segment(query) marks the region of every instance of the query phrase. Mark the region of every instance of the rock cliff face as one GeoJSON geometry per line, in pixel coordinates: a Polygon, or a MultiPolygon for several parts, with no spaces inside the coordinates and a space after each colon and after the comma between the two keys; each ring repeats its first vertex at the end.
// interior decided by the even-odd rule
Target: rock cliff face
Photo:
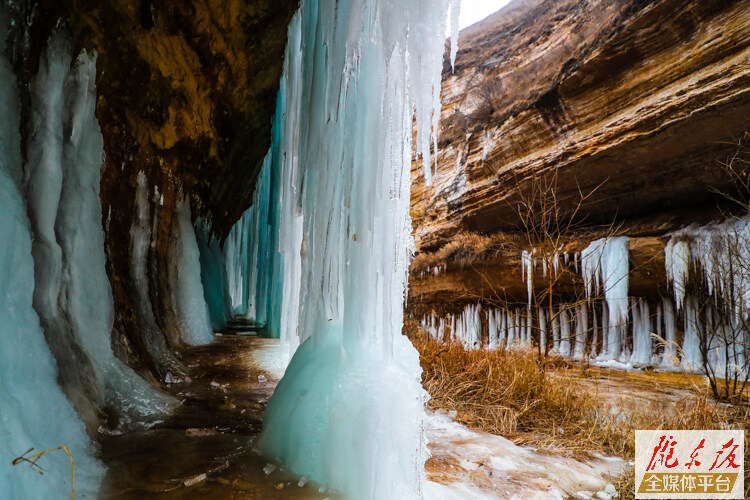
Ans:
{"type": "MultiPolygon", "coordinates": [[[[428,187],[415,167],[411,209],[419,252],[411,276],[410,307],[413,315],[432,310],[458,310],[464,303],[499,294],[525,303],[526,287],[521,278],[521,251],[533,247],[522,227],[536,214],[551,185],[555,187],[554,205],[561,221],[576,218],[576,229],[558,234],[554,251],[579,252],[603,232],[601,225],[613,224],[616,234],[631,236],[631,290],[643,297],[667,294],[664,266],[665,234],[691,222],[704,223],[720,215],[724,197],[718,193],[734,193],[737,185],[725,166],[734,157],[733,167],[744,165],[748,154],[740,147],[750,124],[750,6],[746,2],[669,0],[599,2],[591,0],[516,0],[499,12],[462,32],[454,74],[447,59],[444,68],[439,150],[435,182],[428,187]],[[466,232],[495,236],[482,250],[462,247],[466,232]]],[[[556,293],[569,296],[571,284],[559,283],[556,293]]],[[[542,268],[534,270],[535,279],[541,279],[542,268]]]]}
{"type": "Polygon", "coordinates": [[[175,350],[182,345],[169,285],[175,262],[170,258],[175,236],[177,202],[184,197],[191,203],[193,217],[206,219],[219,242],[251,202],[254,184],[271,139],[271,124],[280,79],[289,22],[299,3],[295,1],[236,0],[160,1],[28,0],[11,3],[12,26],[8,51],[18,76],[24,121],[29,122],[29,83],[36,73],[40,55],[52,33],[63,30],[71,40],[72,53],[97,51],[97,114],[104,140],[105,164],[102,174],[101,193],[109,274],[115,302],[114,343],[129,362],[163,380],[168,372],[184,373],[175,350]],[[133,269],[132,229],[139,215],[136,204],[140,171],[146,179],[148,213],[152,215],[147,263],[147,301],[144,305],[133,269]]]}

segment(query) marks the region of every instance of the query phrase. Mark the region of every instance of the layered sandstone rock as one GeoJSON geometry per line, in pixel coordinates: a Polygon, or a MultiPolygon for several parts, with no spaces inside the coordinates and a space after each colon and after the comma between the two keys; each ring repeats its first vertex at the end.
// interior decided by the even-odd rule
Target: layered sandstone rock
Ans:
{"type": "MultiPolygon", "coordinates": [[[[631,269],[636,269],[633,285],[642,297],[667,292],[663,268],[664,234],[687,223],[706,222],[720,215],[722,193],[733,193],[736,187],[724,164],[739,152],[742,161],[748,154],[737,146],[750,126],[750,7],[746,2],[669,0],[600,2],[584,0],[517,0],[495,15],[463,31],[454,74],[445,60],[437,179],[428,187],[415,168],[411,210],[420,254],[435,252],[464,232],[523,234],[519,205],[540,196],[541,187],[555,183],[555,203],[565,215],[574,212],[583,225],[614,224],[617,233],[635,237],[631,242],[631,269]],[[650,276],[636,276],[645,261],[663,265],[648,265],[650,276]]],[[[511,296],[523,299],[525,288],[520,275],[520,247],[447,267],[437,277],[416,269],[412,271],[411,307],[430,307],[487,294],[487,287],[507,289],[511,296]]],[[[563,238],[568,248],[581,250],[589,241],[572,231],[563,238]]]]}

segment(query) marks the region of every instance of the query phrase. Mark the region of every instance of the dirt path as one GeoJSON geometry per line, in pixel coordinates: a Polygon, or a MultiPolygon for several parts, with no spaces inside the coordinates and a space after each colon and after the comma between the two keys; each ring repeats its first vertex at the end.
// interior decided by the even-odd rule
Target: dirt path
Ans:
{"type": "Polygon", "coordinates": [[[192,348],[185,353],[184,359],[189,368],[190,384],[172,384],[169,389],[181,402],[171,415],[165,417],[164,422],[151,430],[107,438],[101,443],[103,459],[109,468],[100,490],[100,497],[108,499],[205,499],[218,500],[239,498],[273,500],[334,498],[329,492],[318,492],[320,486],[309,483],[300,488],[300,478],[277,468],[270,473],[269,460],[252,451],[251,441],[261,428],[263,411],[276,385],[272,375],[260,369],[254,361],[252,353],[274,342],[248,335],[223,335],[210,345],[192,348]]]}
{"type": "MultiPolygon", "coordinates": [[[[320,485],[309,483],[299,487],[300,478],[277,467],[270,474],[269,460],[253,451],[251,441],[261,429],[263,411],[277,384],[278,370],[261,370],[259,360],[264,357],[264,366],[272,366],[278,354],[273,351],[276,341],[258,338],[253,335],[237,335],[232,331],[220,336],[210,345],[192,348],[185,353],[184,359],[189,369],[190,383],[171,385],[169,389],[181,403],[157,427],[147,431],[109,437],[102,444],[103,458],[109,469],[100,491],[101,497],[108,499],[257,499],[272,500],[337,498],[328,491],[319,492],[320,485]]],[[[444,415],[429,414],[425,428],[432,457],[426,465],[428,480],[425,489],[425,499],[506,498],[561,498],[580,492],[593,494],[608,485],[608,474],[615,474],[623,465],[617,461],[603,458],[581,462],[519,446],[503,438],[469,430],[444,415]]],[[[585,373],[572,369],[564,373],[611,402],[626,395],[647,399],[679,396],[684,389],[680,382],[667,375],[650,375],[621,373],[608,370],[591,370],[585,373]]]]}

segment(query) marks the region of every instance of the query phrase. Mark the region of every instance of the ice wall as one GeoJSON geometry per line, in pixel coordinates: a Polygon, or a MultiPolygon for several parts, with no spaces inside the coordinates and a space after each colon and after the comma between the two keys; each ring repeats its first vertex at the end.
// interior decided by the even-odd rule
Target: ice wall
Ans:
{"type": "MultiPolygon", "coordinates": [[[[704,360],[708,361],[707,366],[708,370],[720,371],[722,377],[729,378],[732,374],[726,371],[736,369],[744,372],[750,368],[745,350],[750,343],[750,333],[745,326],[750,315],[750,223],[750,214],[729,219],[721,223],[713,223],[703,226],[692,225],[674,233],[665,249],[667,275],[674,293],[676,305],[681,309],[684,328],[684,338],[681,351],[683,364],[694,369],[702,369],[704,360]]],[[[667,334],[673,336],[672,330],[674,326],[670,324],[667,334]]]]}
{"type": "MultiPolygon", "coordinates": [[[[283,263],[288,260],[281,248],[279,227],[284,226],[301,233],[301,228],[292,221],[279,222],[284,212],[294,208],[281,206],[278,197],[284,195],[278,171],[279,167],[275,162],[279,156],[278,139],[274,139],[257,181],[252,205],[233,228],[224,246],[224,256],[229,286],[229,294],[235,315],[248,317],[265,326],[265,335],[272,337],[280,337],[286,340],[297,336],[281,326],[280,305],[284,291],[281,287],[273,287],[272,283],[283,280],[282,273],[286,268],[283,263]]],[[[275,123],[273,127],[274,137],[278,137],[279,124],[275,123]]],[[[301,243],[299,239],[296,244],[298,254],[301,243]]]]}
{"type": "MultiPolygon", "coordinates": [[[[16,81],[10,64],[0,50],[0,109],[4,118],[0,130],[0,229],[3,236],[0,240],[0,337],[2,341],[0,352],[0,443],[0,486],[3,498],[57,498],[69,495],[71,486],[70,467],[67,456],[60,451],[48,454],[38,462],[48,471],[42,477],[24,465],[11,466],[11,462],[31,448],[40,451],[64,444],[70,447],[75,460],[76,482],[76,498],[95,498],[99,482],[104,472],[103,467],[94,457],[94,449],[82,421],[58,385],[56,363],[46,343],[37,314],[33,309],[34,279],[34,262],[32,258],[32,237],[20,183],[22,175],[19,128],[20,115],[16,91],[16,81]]],[[[8,26],[4,11],[0,6],[0,39],[4,41],[8,26]]]]}
{"type": "Polygon", "coordinates": [[[175,211],[176,221],[173,226],[172,245],[172,256],[174,263],[170,268],[170,287],[173,291],[173,306],[177,317],[177,321],[185,341],[194,345],[209,343],[213,340],[213,331],[204,294],[200,270],[200,255],[195,231],[192,222],[189,201],[183,198],[178,200],[175,211]]]}
{"type": "Polygon", "coordinates": [[[172,400],[159,393],[114,356],[111,346],[113,299],[107,275],[99,189],[103,155],[103,141],[95,115],[96,54],[83,52],[72,63],[68,39],[63,32],[55,32],[42,54],[38,72],[31,84],[31,114],[27,161],[24,170],[24,186],[33,236],[32,249],[35,275],[34,304],[50,347],[58,362],[61,383],[88,425],[97,425],[101,410],[111,410],[121,418],[106,425],[121,428],[133,423],[146,423],[166,409],[172,400]]]}
{"type": "Polygon", "coordinates": [[[269,170],[267,205],[253,206],[260,216],[255,237],[260,248],[256,265],[272,270],[272,286],[264,312],[256,291],[256,314],[282,336],[301,342],[266,411],[258,448],[285,462],[288,466],[354,498],[420,498],[426,449],[422,429],[426,392],[420,387],[418,354],[401,332],[404,298],[409,262],[413,252],[409,215],[413,111],[417,112],[416,149],[429,179],[436,139],[430,132],[437,129],[445,26],[449,1],[303,0],[290,29],[271,152],[263,168],[269,170]]]}

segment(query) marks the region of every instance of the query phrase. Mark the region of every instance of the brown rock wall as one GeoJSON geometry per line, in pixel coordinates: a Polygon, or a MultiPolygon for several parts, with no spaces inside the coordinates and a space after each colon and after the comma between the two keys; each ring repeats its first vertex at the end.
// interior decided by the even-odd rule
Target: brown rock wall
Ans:
{"type": "MultiPolygon", "coordinates": [[[[738,152],[738,143],[750,126],[750,3],[719,0],[581,1],[516,0],[497,14],[462,32],[454,75],[447,61],[444,70],[439,156],[435,183],[428,187],[415,167],[413,174],[412,214],[419,252],[430,253],[451,242],[461,232],[518,234],[520,223],[518,204],[533,197],[541,180],[556,178],[556,202],[564,213],[571,213],[584,194],[592,193],[581,206],[576,218],[588,224],[614,223],[619,233],[635,236],[631,250],[634,292],[646,296],[666,292],[663,270],[663,235],[683,225],[711,220],[727,205],[720,193],[731,193],[735,188],[723,164],[738,152]],[[650,263],[648,277],[639,270],[638,261],[645,259],[662,267],[650,263]],[[651,238],[662,237],[658,246],[651,238]]],[[[439,302],[485,293],[487,280],[477,278],[477,269],[485,269],[493,287],[507,289],[510,296],[525,299],[525,287],[520,277],[520,249],[512,255],[500,254],[490,261],[473,262],[471,268],[422,278],[412,271],[412,297],[439,302]]],[[[574,246],[580,235],[569,234],[565,243],[574,246]]],[[[747,149],[739,154],[749,160],[747,149]]]]}

